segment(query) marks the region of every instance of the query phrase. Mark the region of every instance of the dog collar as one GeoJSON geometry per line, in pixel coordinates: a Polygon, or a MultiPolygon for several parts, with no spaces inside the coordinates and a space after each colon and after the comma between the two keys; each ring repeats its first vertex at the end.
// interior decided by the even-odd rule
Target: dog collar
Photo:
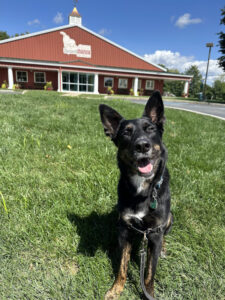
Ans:
{"type": "Polygon", "coordinates": [[[158,181],[153,189],[152,195],[152,199],[150,201],[150,208],[152,209],[156,209],[158,205],[158,191],[160,188],[162,184],[163,180],[163,176],[162,175],[159,181],[158,181]]]}

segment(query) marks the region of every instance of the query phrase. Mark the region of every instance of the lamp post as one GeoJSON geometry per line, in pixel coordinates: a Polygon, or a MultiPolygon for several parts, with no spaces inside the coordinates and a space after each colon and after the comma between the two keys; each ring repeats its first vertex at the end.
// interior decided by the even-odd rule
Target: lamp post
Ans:
{"type": "Polygon", "coordinates": [[[206,47],[210,48],[209,49],[208,59],[206,73],[204,85],[203,90],[203,100],[205,100],[205,95],[206,85],[208,73],[209,63],[211,51],[211,48],[214,46],[213,43],[206,43],[206,47]]]}

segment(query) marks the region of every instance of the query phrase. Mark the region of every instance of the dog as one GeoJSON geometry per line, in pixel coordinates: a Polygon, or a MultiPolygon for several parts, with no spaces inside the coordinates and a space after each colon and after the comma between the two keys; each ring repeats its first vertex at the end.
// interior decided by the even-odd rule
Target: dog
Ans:
{"type": "Polygon", "coordinates": [[[106,136],[109,136],[118,149],[117,154],[118,165],[120,172],[120,177],[118,185],[119,239],[119,244],[121,251],[121,259],[118,274],[111,289],[105,294],[105,299],[118,299],[124,287],[126,281],[128,264],[130,257],[132,245],[137,238],[137,235],[146,234],[147,238],[147,268],[144,283],[146,291],[150,295],[149,299],[154,296],[154,278],[158,259],[162,249],[165,248],[163,237],[169,232],[173,222],[173,218],[170,209],[169,173],[166,164],[168,155],[167,150],[162,141],[163,127],[165,119],[164,114],[164,105],[159,91],[154,91],[147,103],[141,118],[132,120],[125,120],[116,110],[102,103],[99,107],[100,115],[106,136]]]}

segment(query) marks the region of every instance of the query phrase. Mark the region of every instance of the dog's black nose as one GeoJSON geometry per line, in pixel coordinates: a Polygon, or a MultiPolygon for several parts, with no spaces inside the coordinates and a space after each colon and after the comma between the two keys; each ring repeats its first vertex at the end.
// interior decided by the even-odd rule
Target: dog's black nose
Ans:
{"type": "Polygon", "coordinates": [[[150,149],[150,145],[148,141],[144,140],[139,140],[141,141],[136,142],[135,147],[136,151],[141,153],[145,153],[149,151],[150,149]]]}

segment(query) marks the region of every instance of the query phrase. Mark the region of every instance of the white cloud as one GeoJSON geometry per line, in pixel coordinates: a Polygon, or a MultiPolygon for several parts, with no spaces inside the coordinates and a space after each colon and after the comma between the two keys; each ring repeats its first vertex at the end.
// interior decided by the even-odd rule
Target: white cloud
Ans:
{"type": "Polygon", "coordinates": [[[202,22],[203,21],[199,18],[195,18],[191,19],[191,15],[189,13],[185,13],[185,14],[179,17],[175,24],[175,26],[180,27],[178,28],[183,28],[191,24],[198,24],[202,22]]]}
{"type": "MultiPolygon", "coordinates": [[[[183,56],[178,52],[173,52],[169,50],[158,50],[154,52],[156,53],[150,54],[146,54],[145,53],[144,58],[151,63],[159,64],[163,64],[169,69],[177,69],[181,72],[185,72],[191,65],[196,65],[204,78],[205,78],[206,69],[207,65],[207,60],[196,60],[194,56],[183,56]]],[[[215,79],[216,80],[220,75],[224,74],[223,70],[218,66],[218,64],[217,60],[210,60],[208,73],[207,82],[210,85],[212,85],[215,79]]]]}
{"type": "Polygon", "coordinates": [[[57,24],[59,24],[63,23],[64,17],[63,19],[63,14],[59,12],[58,11],[56,15],[53,19],[53,22],[57,24]]]}
{"type": "Polygon", "coordinates": [[[103,28],[101,29],[100,29],[98,33],[103,36],[110,35],[111,34],[111,30],[105,29],[107,28],[103,28]]]}
{"type": "Polygon", "coordinates": [[[27,21],[29,22],[27,23],[29,26],[36,25],[40,25],[40,21],[37,19],[35,19],[31,21],[27,21]]]}

